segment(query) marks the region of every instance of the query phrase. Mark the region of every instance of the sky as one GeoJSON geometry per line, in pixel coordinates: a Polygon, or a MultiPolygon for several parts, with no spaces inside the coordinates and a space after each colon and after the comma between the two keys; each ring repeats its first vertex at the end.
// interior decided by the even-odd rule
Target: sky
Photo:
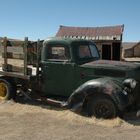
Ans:
{"type": "Polygon", "coordinates": [[[0,37],[8,36],[8,38],[23,39],[28,36],[30,40],[45,39],[49,37],[55,36],[55,35],[58,30],[60,25],[70,26],[87,27],[111,26],[124,24],[123,42],[131,41],[132,42],[140,41],[140,0],[0,0],[0,37]]]}

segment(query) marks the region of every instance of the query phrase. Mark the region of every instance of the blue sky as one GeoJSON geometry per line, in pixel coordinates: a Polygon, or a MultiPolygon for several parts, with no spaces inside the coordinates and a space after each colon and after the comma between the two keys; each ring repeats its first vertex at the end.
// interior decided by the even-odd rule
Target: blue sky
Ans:
{"type": "Polygon", "coordinates": [[[27,35],[31,40],[35,40],[39,38],[41,39],[45,39],[49,37],[54,36],[58,30],[60,25],[75,26],[91,27],[102,26],[119,25],[124,24],[125,26],[123,41],[140,41],[140,0],[0,0],[0,37],[6,36],[12,38],[22,39],[27,35]]]}

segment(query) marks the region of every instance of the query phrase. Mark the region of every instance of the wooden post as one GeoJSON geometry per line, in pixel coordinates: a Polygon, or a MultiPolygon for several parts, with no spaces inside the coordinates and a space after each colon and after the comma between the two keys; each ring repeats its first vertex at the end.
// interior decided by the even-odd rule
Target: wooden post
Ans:
{"type": "Polygon", "coordinates": [[[40,55],[40,40],[38,38],[37,45],[37,65],[36,66],[37,68],[36,73],[38,77],[39,75],[39,63],[40,59],[39,61],[40,55]]]}
{"type": "Polygon", "coordinates": [[[3,40],[4,46],[4,71],[7,71],[7,37],[4,37],[4,42],[3,40]]]}
{"type": "Polygon", "coordinates": [[[23,51],[24,49],[24,75],[27,75],[27,53],[28,41],[28,37],[25,37],[24,46],[23,51]]]}
{"type": "Polygon", "coordinates": [[[111,47],[111,61],[113,58],[113,42],[110,47],[111,47]]]}

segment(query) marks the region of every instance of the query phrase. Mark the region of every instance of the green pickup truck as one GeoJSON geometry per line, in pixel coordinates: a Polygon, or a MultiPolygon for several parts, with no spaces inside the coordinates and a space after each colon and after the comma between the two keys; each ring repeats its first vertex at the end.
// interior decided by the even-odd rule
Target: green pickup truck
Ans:
{"type": "Polygon", "coordinates": [[[30,90],[30,98],[39,98],[43,100],[55,102],[59,102],[61,106],[72,110],[81,112],[84,111],[86,112],[88,116],[94,116],[98,118],[112,118],[124,112],[126,108],[133,106],[139,108],[140,104],[140,64],[136,64],[132,63],[115,61],[100,60],[99,52],[94,42],[80,39],[51,38],[45,41],[44,42],[40,54],[38,51],[38,57],[37,70],[36,75],[28,74],[22,76],[9,71],[0,71],[0,99],[5,100],[13,98],[18,95],[17,90],[19,90],[25,94],[30,90]]]}

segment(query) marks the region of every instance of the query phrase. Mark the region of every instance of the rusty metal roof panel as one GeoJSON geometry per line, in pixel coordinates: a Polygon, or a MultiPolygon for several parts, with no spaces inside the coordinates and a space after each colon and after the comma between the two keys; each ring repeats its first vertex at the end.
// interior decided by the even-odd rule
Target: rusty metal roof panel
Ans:
{"type": "Polygon", "coordinates": [[[93,38],[91,37],[95,38],[98,38],[99,40],[99,37],[102,38],[100,37],[104,38],[108,37],[112,37],[116,36],[114,37],[121,36],[123,34],[123,30],[124,26],[122,25],[117,25],[119,26],[114,26],[98,27],[78,27],[64,26],[60,26],[60,27],[56,35],[58,37],[67,37],[78,36],[82,37],[83,36],[87,36],[93,38]]]}

